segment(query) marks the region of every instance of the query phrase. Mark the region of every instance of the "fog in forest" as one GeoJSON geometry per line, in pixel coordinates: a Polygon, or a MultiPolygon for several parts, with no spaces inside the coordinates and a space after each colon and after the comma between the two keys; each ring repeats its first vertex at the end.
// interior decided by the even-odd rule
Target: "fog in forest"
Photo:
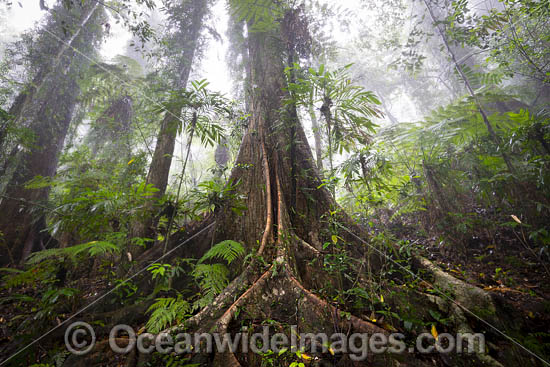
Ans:
{"type": "Polygon", "coordinates": [[[548,0],[25,0],[0,0],[0,366],[291,366],[549,366],[550,357],[550,4],[548,0]],[[188,350],[163,349],[163,338],[182,333],[235,337],[295,335],[301,344],[278,348],[265,340],[238,350],[203,350],[204,344],[185,341],[188,350]],[[382,337],[381,350],[371,342],[382,337]],[[352,340],[365,342],[359,350],[352,340]]]}

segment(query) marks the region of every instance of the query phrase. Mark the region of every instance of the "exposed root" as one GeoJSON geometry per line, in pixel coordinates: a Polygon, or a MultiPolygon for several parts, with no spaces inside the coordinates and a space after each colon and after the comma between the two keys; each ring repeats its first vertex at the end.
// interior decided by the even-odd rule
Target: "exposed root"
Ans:
{"type": "Polygon", "coordinates": [[[277,195],[278,204],[277,202],[278,209],[278,243],[280,244],[284,233],[285,225],[284,226],[285,221],[284,214],[287,213],[285,209],[284,201],[278,170],[276,175],[277,195]]]}
{"type": "Polygon", "coordinates": [[[267,216],[266,225],[262,239],[260,247],[258,251],[258,255],[262,255],[269,241],[273,241],[272,234],[273,236],[273,212],[272,199],[271,184],[269,164],[264,140],[262,138],[261,147],[262,145],[263,160],[264,170],[266,185],[266,202],[267,216]]]}
{"type": "MultiPolygon", "coordinates": [[[[492,315],[496,316],[497,308],[490,294],[482,289],[460,280],[445,272],[430,261],[417,255],[416,259],[420,267],[428,271],[434,277],[433,285],[445,292],[450,292],[456,302],[462,307],[466,309],[483,309],[487,317],[492,315]]],[[[490,317],[491,321],[496,322],[496,317],[490,317]]]]}
{"type": "MultiPolygon", "coordinates": [[[[274,265],[253,282],[249,282],[249,274],[252,270],[250,265],[245,271],[230,284],[223,293],[218,296],[215,301],[186,322],[185,326],[189,327],[201,325],[201,329],[205,329],[203,320],[218,320],[207,330],[222,333],[227,332],[229,325],[234,318],[239,308],[246,307],[248,303],[254,303],[258,295],[268,294],[266,287],[268,281],[273,273],[274,265]],[[242,286],[251,284],[245,292],[238,296],[242,286]],[[222,309],[226,310],[217,318],[222,309]],[[237,299],[227,306],[237,295],[237,299]]],[[[388,334],[388,332],[374,324],[354,316],[347,318],[342,316],[342,311],[317,296],[303,286],[293,274],[287,262],[278,265],[284,269],[277,281],[278,285],[273,288],[289,291],[288,297],[304,302],[310,306],[306,308],[307,312],[321,317],[328,312],[332,316],[328,319],[342,329],[352,329],[358,332],[371,334],[376,333],[388,334]]],[[[215,355],[214,365],[239,367],[240,363],[233,353],[227,352],[215,355]]],[[[280,255],[286,260],[286,254],[285,246],[278,246],[280,255]]],[[[280,292],[274,290],[273,294],[277,297],[280,292]]],[[[284,205],[280,199],[279,207],[284,205]]],[[[277,242],[282,242],[281,235],[277,242]]],[[[305,241],[298,243],[303,245],[305,241]]],[[[280,225],[284,225],[281,220],[280,225]]]]}
{"type": "Polygon", "coordinates": [[[322,252],[318,250],[314,247],[302,239],[298,237],[299,244],[301,245],[303,249],[307,252],[311,259],[312,258],[316,258],[320,256],[322,256],[322,252]]]}
{"type": "Polygon", "coordinates": [[[290,262],[290,258],[286,247],[283,242],[285,232],[290,232],[285,229],[289,226],[286,224],[291,222],[288,216],[288,212],[285,205],[283,193],[281,186],[279,175],[277,170],[276,176],[277,194],[278,219],[277,238],[277,261],[286,261],[290,262]]]}
{"type": "MultiPolygon", "coordinates": [[[[475,334],[470,325],[461,307],[453,303],[436,296],[429,296],[442,312],[449,315],[456,327],[456,332],[464,334],[475,334]]],[[[478,353],[479,349],[478,340],[475,340],[474,350],[476,351],[475,356],[484,366],[499,367],[504,367],[501,363],[496,360],[486,353],[478,353]]]]}
{"type": "MultiPolygon", "coordinates": [[[[262,290],[272,272],[271,271],[273,267],[271,267],[250,286],[234,303],[229,306],[215,324],[214,330],[221,334],[226,333],[229,325],[239,307],[244,306],[250,297],[262,290]]],[[[211,318],[221,307],[230,296],[234,295],[232,290],[237,289],[231,286],[237,282],[233,281],[220,296],[217,297],[213,304],[216,309],[212,310],[207,307],[185,323],[189,326],[191,323],[197,325],[206,317],[211,318]]],[[[216,354],[214,362],[214,365],[219,366],[240,367],[241,365],[234,354],[230,352],[216,354]]],[[[242,277],[238,277],[237,280],[242,277]]]]}
{"type": "Polygon", "coordinates": [[[269,276],[272,272],[273,267],[272,267],[262,275],[246,292],[241,295],[237,301],[232,304],[218,321],[216,324],[219,332],[225,332],[230,322],[237,311],[237,308],[243,306],[250,296],[260,290],[266,283],[269,276]]]}
{"type": "MultiPolygon", "coordinates": [[[[449,315],[458,333],[473,334],[471,323],[472,319],[488,326],[487,331],[503,335],[499,330],[520,329],[522,325],[522,318],[514,316],[514,311],[508,308],[505,303],[498,302],[498,298],[482,289],[454,277],[441,269],[430,261],[422,257],[415,257],[419,267],[428,271],[433,277],[433,285],[439,289],[450,294],[449,298],[423,294],[426,298],[435,303],[442,313],[449,315]],[[478,310],[482,310],[482,316],[478,315],[478,310]]],[[[494,367],[502,367],[503,365],[488,354],[476,352],[475,356],[481,364],[494,367]]],[[[474,349],[478,351],[477,344],[474,349]]]]}
{"type": "MultiPolygon", "coordinates": [[[[341,317],[340,319],[341,312],[339,309],[325,301],[320,298],[305,288],[296,278],[291,275],[288,275],[289,280],[293,283],[295,287],[299,288],[301,292],[305,295],[307,299],[315,308],[320,309],[326,309],[330,310],[331,314],[335,315],[342,325],[339,326],[343,326],[346,324],[345,319],[343,322],[341,317]]],[[[382,333],[388,335],[387,331],[379,327],[373,323],[368,322],[357,317],[352,315],[349,320],[349,322],[353,328],[355,330],[362,333],[374,334],[375,333],[382,333]]]]}
{"type": "MultiPolygon", "coordinates": [[[[272,267],[267,271],[244,293],[230,306],[216,323],[215,331],[219,333],[226,333],[229,325],[239,307],[243,306],[250,297],[261,290],[262,290],[268,279],[271,274],[272,267]]],[[[240,367],[241,365],[233,352],[229,352],[215,354],[214,365],[219,366],[240,367]]]]}
{"type": "MultiPolygon", "coordinates": [[[[219,313],[229,305],[231,304],[230,298],[236,297],[236,294],[240,294],[240,290],[249,285],[248,278],[248,274],[249,267],[245,271],[231,282],[222,293],[217,296],[212,303],[204,308],[190,319],[186,320],[183,326],[187,328],[192,328],[202,324],[204,320],[208,319],[219,313]]],[[[169,332],[179,330],[183,325],[179,325],[169,330],[169,332]]]]}
{"type": "MultiPolygon", "coordinates": [[[[304,301],[310,305],[306,311],[320,316],[328,310],[332,316],[332,319],[336,321],[341,329],[352,329],[358,332],[371,334],[376,333],[383,333],[388,335],[387,331],[381,328],[376,325],[363,320],[353,315],[348,319],[341,317],[342,312],[337,308],[331,305],[308,290],[291,274],[286,264],[282,278],[278,278],[279,288],[287,290],[292,289],[294,299],[304,301]],[[284,285],[285,281],[290,283],[290,287],[284,285]]],[[[272,272],[272,268],[270,268],[244,293],[230,306],[218,320],[215,325],[216,332],[222,333],[226,332],[230,323],[233,319],[239,307],[244,307],[255,296],[263,292],[272,272]]],[[[226,366],[239,367],[241,365],[236,357],[233,353],[228,352],[217,354],[214,361],[214,365],[219,366],[226,366]]]]}

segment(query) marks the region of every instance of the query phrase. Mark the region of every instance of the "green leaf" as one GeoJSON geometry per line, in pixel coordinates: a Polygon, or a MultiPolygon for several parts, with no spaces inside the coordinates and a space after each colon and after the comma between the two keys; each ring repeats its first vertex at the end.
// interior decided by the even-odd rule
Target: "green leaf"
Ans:
{"type": "Polygon", "coordinates": [[[210,259],[217,258],[224,259],[229,265],[238,258],[244,255],[245,249],[241,244],[235,241],[230,240],[226,240],[219,243],[213,246],[199,261],[200,264],[210,259]]]}

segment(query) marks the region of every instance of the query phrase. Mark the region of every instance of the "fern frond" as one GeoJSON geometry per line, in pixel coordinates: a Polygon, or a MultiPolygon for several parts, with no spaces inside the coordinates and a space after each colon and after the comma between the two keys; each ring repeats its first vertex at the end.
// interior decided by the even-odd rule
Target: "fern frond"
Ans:
{"type": "Polygon", "coordinates": [[[245,249],[241,244],[235,241],[227,240],[219,243],[215,245],[200,259],[199,263],[202,263],[210,259],[217,258],[224,259],[229,265],[235,260],[244,255],[245,249]]]}
{"type": "Polygon", "coordinates": [[[51,277],[56,268],[53,262],[46,263],[43,263],[25,270],[21,270],[8,268],[0,268],[0,272],[5,271],[7,274],[2,277],[2,288],[6,289],[28,285],[33,285],[48,281],[51,277]]]}
{"type": "Polygon", "coordinates": [[[198,264],[195,268],[192,274],[199,284],[203,296],[195,303],[195,307],[201,308],[208,304],[220,293],[226,288],[229,283],[229,270],[224,264],[214,264],[210,265],[206,264],[198,264]]]}
{"type": "Polygon", "coordinates": [[[229,271],[225,265],[221,264],[214,264],[210,265],[204,264],[198,264],[193,272],[194,277],[198,280],[200,285],[202,289],[207,290],[212,290],[216,293],[220,293],[228,284],[229,271]]]}
{"type": "Polygon", "coordinates": [[[65,248],[53,249],[49,249],[34,253],[30,256],[27,262],[29,264],[36,264],[48,259],[57,258],[67,258],[74,262],[78,256],[85,252],[87,252],[89,256],[93,257],[101,255],[115,254],[120,252],[120,248],[114,244],[106,241],[93,241],[91,242],[77,245],[65,248]]]}
{"type": "Polygon", "coordinates": [[[149,307],[147,311],[152,313],[146,324],[147,330],[152,333],[158,333],[173,323],[182,319],[190,313],[191,307],[187,301],[183,300],[181,296],[176,297],[178,298],[157,298],[155,303],[149,307]]]}

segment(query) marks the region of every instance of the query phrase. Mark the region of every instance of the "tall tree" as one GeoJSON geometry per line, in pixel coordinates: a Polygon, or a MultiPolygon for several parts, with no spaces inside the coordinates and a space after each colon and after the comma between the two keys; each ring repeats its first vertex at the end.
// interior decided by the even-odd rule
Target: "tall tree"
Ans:
{"type": "Polygon", "coordinates": [[[11,111],[19,125],[28,127],[32,131],[33,139],[18,155],[14,172],[0,201],[0,210],[2,214],[0,221],[0,230],[3,234],[3,243],[7,247],[9,256],[1,257],[0,263],[18,262],[25,258],[40,241],[40,232],[43,228],[43,216],[35,209],[47,200],[50,186],[42,184],[34,188],[28,188],[29,181],[38,176],[46,179],[52,177],[56,172],[58,156],[63,147],[65,136],[68,130],[80,90],[78,83],[81,73],[89,64],[103,34],[104,11],[94,0],[80,4],[74,4],[67,8],[63,5],[56,6],[48,22],[40,32],[35,48],[40,58],[39,63],[44,63],[44,67],[38,67],[37,73],[27,91],[16,99],[11,111]]]}
{"type": "MultiPolygon", "coordinates": [[[[203,22],[208,10],[208,0],[187,0],[180,4],[173,4],[167,1],[167,11],[169,15],[169,21],[177,31],[169,37],[166,49],[169,50],[167,56],[171,64],[169,70],[173,73],[171,82],[174,89],[182,89],[186,88],[190,72],[199,47],[201,31],[203,27],[203,22]]],[[[180,123],[179,117],[182,112],[174,108],[167,110],[159,131],[155,150],[148,175],[147,182],[158,188],[157,197],[164,195],[167,187],[177,134],[180,123]]]]}
{"type": "MultiPolygon", "coordinates": [[[[200,36],[204,19],[208,11],[208,0],[186,0],[181,3],[175,4],[171,2],[166,2],[166,11],[168,15],[168,22],[171,26],[170,29],[175,29],[175,33],[170,33],[166,40],[166,58],[168,65],[167,70],[172,89],[185,89],[189,78],[193,63],[200,48],[200,36]]],[[[135,223],[132,233],[132,237],[143,237],[147,236],[153,224],[153,214],[156,201],[164,195],[167,188],[177,135],[181,124],[181,107],[174,103],[166,111],[158,133],[155,148],[147,177],[147,183],[153,185],[157,190],[147,205],[150,214],[140,221],[135,223]]],[[[131,252],[135,254],[142,252],[141,248],[134,248],[131,252]]]]}
{"type": "MultiPolygon", "coordinates": [[[[65,67],[63,58],[67,53],[68,50],[76,46],[84,29],[88,27],[93,15],[99,6],[99,2],[93,1],[88,1],[82,6],[76,6],[69,10],[58,7],[52,10],[50,22],[58,23],[55,25],[51,24],[45,27],[39,40],[35,43],[36,49],[32,50],[33,54],[31,61],[31,67],[35,69],[35,73],[32,81],[28,83],[26,87],[16,98],[9,112],[13,117],[13,123],[25,126],[30,120],[28,120],[29,112],[26,110],[36,105],[34,101],[37,94],[48,80],[52,73],[59,72],[59,67],[65,67]],[[52,42],[52,33],[56,39],[52,42]],[[45,39],[44,43],[41,39],[45,39]]],[[[7,123],[0,127],[0,148],[5,142],[7,130],[7,123]]]]}
{"type": "MultiPolygon", "coordinates": [[[[334,320],[325,314],[339,311],[313,294],[308,288],[318,287],[326,277],[320,269],[322,245],[320,238],[327,228],[321,219],[332,211],[339,212],[336,202],[320,179],[314,158],[297,115],[296,106],[287,102],[291,99],[288,90],[285,69],[289,61],[295,59],[301,37],[306,37],[307,25],[301,9],[293,9],[274,1],[269,1],[269,10],[246,1],[231,1],[234,11],[242,14],[243,19],[248,19],[248,44],[251,86],[249,123],[229,182],[235,184],[235,195],[247,197],[247,209],[245,215],[239,215],[230,202],[218,208],[214,216],[207,219],[205,225],[211,225],[215,220],[215,230],[209,232],[210,239],[200,238],[194,241],[193,252],[202,252],[214,241],[232,239],[242,241],[246,246],[271,263],[278,263],[279,274],[269,286],[284,294],[290,304],[303,302],[300,314],[288,323],[295,323],[307,329],[326,330],[332,329],[334,320]]],[[[267,282],[275,265],[264,269],[258,264],[246,268],[217,299],[189,321],[189,326],[222,333],[227,331],[230,322],[236,317],[239,307],[248,307],[249,314],[259,315],[270,307],[264,297],[268,293],[267,282]]],[[[350,321],[338,321],[339,326],[352,325],[355,330],[369,331],[380,330],[376,325],[352,316],[350,321]]],[[[218,354],[215,365],[236,366],[240,365],[234,354],[218,354]]],[[[356,228],[344,214],[333,214],[350,227],[356,228]]],[[[375,269],[379,263],[374,257],[369,264],[375,269]]],[[[342,237],[351,240],[345,233],[342,237]]]]}

